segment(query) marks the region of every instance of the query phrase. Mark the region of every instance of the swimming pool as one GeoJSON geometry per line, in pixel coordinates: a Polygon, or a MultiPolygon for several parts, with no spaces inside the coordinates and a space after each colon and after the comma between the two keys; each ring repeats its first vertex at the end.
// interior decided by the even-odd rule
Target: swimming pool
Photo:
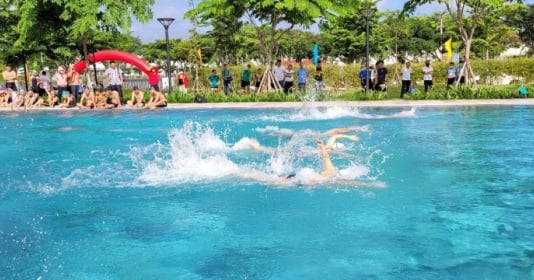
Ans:
{"type": "Polygon", "coordinates": [[[532,279],[534,275],[534,201],[533,150],[534,108],[530,106],[421,107],[401,114],[398,108],[305,107],[297,109],[211,109],[147,111],[108,111],[0,112],[0,279],[228,279],[532,279]],[[323,166],[314,142],[328,128],[355,126],[367,131],[356,132],[360,141],[341,140],[332,153],[332,159],[343,178],[371,185],[386,184],[386,188],[360,187],[328,181],[308,187],[306,179],[317,175],[323,166]],[[256,172],[273,179],[296,171],[299,181],[278,185],[241,176],[245,172],[256,172]],[[251,138],[274,150],[269,154],[250,150],[251,138]]]}

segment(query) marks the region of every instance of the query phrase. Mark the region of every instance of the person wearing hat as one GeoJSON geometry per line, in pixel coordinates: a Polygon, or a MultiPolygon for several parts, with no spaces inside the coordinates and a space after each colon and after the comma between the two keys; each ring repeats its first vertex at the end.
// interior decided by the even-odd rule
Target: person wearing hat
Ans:
{"type": "Polygon", "coordinates": [[[63,67],[59,66],[57,70],[57,71],[53,77],[53,81],[55,82],[57,87],[58,97],[59,102],[61,102],[62,94],[65,91],[69,92],[68,91],[68,76],[63,67]]]}
{"type": "Polygon", "coordinates": [[[433,82],[432,78],[433,74],[433,69],[431,65],[430,64],[430,60],[426,60],[425,63],[425,65],[422,70],[423,75],[424,87],[425,93],[429,91],[428,90],[433,88],[433,82]]]}
{"type": "MultiPolygon", "coordinates": [[[[131,101],[128,101],[128,105],[129,105],[133,108],[141,108],[145,106],[144,92],[140,90],[138,86],[134,86],[131,98],[131,101]]],[[[153,87],[151,88],[154,88],[157,92],[157,89],[153,87]]]]}

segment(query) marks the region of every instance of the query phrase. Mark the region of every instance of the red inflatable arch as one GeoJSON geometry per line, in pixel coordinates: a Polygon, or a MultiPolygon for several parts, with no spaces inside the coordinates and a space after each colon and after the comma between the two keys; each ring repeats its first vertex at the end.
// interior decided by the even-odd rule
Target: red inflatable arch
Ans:
{"type": "MultiPolygon", "coordinates": [[[[109,60],[114,60],[124,62],[133,65],[146,74],[149,78],[154,75],[158,75],[157,66],[152,66],[147,62],[132,54],[115,50],[106,50],[102,51],[99,51],[89,55],[89,60],[91,63],[109,60]],[[156,69],[156,71],[152,71],[152,69],[156,69]]],[[[82,73],[87,67],[85,60],[80,60],[74,64],[74,70],[79,73],[82,73]]]]}

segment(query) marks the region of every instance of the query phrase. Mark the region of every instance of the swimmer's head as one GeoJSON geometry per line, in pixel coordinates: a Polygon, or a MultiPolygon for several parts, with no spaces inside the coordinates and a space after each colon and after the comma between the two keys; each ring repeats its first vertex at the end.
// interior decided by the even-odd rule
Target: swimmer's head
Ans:
{"type": "Polygon", "coordinates": [[[287,179],[285,180],[289,180],[292,179],[296,177],[296,173],[292,173],[290,174],[285,177],[287,179]]]}

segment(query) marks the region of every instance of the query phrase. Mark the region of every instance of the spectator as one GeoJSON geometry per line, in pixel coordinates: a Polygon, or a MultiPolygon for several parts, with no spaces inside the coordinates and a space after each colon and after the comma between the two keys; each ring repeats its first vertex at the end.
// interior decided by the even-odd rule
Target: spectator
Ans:
{"type": "MultiPolygon", "coordinates": [[[[144,94],[143,91],[139,90],[139,88],[138,86],[134,86],[131,98],[131,101],[128,102],[131,107],[136,108],[140,108],[145,106],[144,94]]],[[[153,89],[157,90],[156,88],[153,89]]]]}
{"type": "Polygon", "coordinates": [[[314,77],[316,85],[315,87],[316,91],[321,92],[322,92],[326,89],[323,76],[322,68],[321,64],[317,64],[315,72],[314,77]]]}
{"type": "Polygon", "coordinates": [[[151,109],[162,108],[167,107],[167,101],[165,95],[158,91],[157,91],[153,88],[150,89],[151,98],[149,102],[147,103],[146,107],[147,109],[151,109]]]}
{"type": "Polygon", "coordinates": [[[8,102],[8,99],[6,91],[4,85],[0,85],[0,107],[3,107],[7,106],[8,102]]]}
{"type": "Polygon", "coordinates": [[[225,63],[223,66],[222,76],[223,78],[223,90],[226,95],[231,94],[232,91],[232,87],[231,83],[233,79],[232,76],[231,71],[228,67],[228,64],[225,63]]]}
{"type": "MultiPolygon", "coordinates": [[[[79,102],[77,103],[77,107],[81,109],[91,109],[95,108],[95,96],[93,92],[87,88],[85,88],[83,92],[79,102]]],[[[95,88],[95,92],[100,92],[100,88],[95,88]]]]}
{"type": "Polygon", "coordinates": [[[3,72],[3,78],[5,82],[5,87],[8,88],[12,89],[13,91],[17,91],[16,83],[17,75],[16,71],[13,70],[11,66],[8,65],[3,72]]]}
{"type": "Polygon", "coordinates": [[[68,74],[68,82],[70,86],[70,91],[72,95],[71,105],[75,106],[78,100],[78,95],[80,91],[80,85],[81,87],[80,78],[80,74],[74,69],[73,65],[70,65],[68,71],[67,76],[68,74]]]}
{"type": "Polygon", "coordinates": [[[39,89],[38,85],[39,83],[39,77],[36,71],[35,70],[31,72],[33,73],[32,74],[30,80],[31,85],[30,90],[33,92],[37,93],[39,89]]]}
{"type": "Polygon", "coordinates": [[[283,90],[284,88],[284,93],[287,94],[290,92],[292,93],[293,92],[294,78],[294,71],[292,70],[292,66],[293,65],[289,64],[287,69],[285,71],[284,69],[284,74],[285,78],[284,79],[284,85],[283,90]]]}
{"type": "Polygon", "coordinates": [[[375,65],[376,69],[376,75],[374,75],[374,81],[373,83],[375,87],[375,90],[380,91],[386,91],[387,87],[386,88],[388,70],[384,67],[384,61],[382,60],[378,60],[375,65]]]}
{"type": "Polygon", "coordinates": [[[216,69],[213,69],[208,77],[208,79],[210,86],[212,92],[218,92],[218,89],[220,78],[217,74],[216,71],[216,69]]]}
{"type": "Polygon", "coordinates": [[[366,66],[364,65],[363,64],[359,73],[360,83],[361,81],[361,86],[364,91],[374,89],[373,82],[373,70],[370,66],[370,69],[366,69],[366,66]]]}
{"type": "Polygon", "coordinates": [[[433,69],[431,65],[429,60],[425,60],[425,65],[422,70],[423,74],[424,87],[425,93],[432,89],[433,87],[433,69]]]}
{"type": "Polygon", "coordinates": [[[41,74],[39,78],[38,87],[39,87],[38,92],[40,96],[45,96],[43,95],[47,94],[47,90],[49,87],[50,80],[48,76],[46,71],[42,70],[44,71],[41,71],[41,74]]]}
{"type": "MultiPolygon", "coordinates": [[[[285,73],[285,69],[281,66],[281,60],[277,60],[274,67],[273,67],[272,71],[277,81],[281,88],[284,88],[285,73]]],[[[273,83],[273,85],[272,86],[276,88],[273,83]]]]}
{"type": "Polygon", "coordinates": [[[246,69],[243,70],[241,80],[241,87],[244,93],[249,94],[250,92],[250,86],[251,70],[251,66],[249,63],[246,68],[246,69]]]}
{"type": "Polygon", "coordinates": [[[55,82],[57,89],[59,102],[61,102],[62,94],[64,91],[68,91],[68,76],[63,67],[59,66],[57,70],[57,71],[53,77],[53,81],[55,82]]]}
{"type": "Polygon", "coordinates": [[[187,92],[188,84],[189,79],[188,76],[184,70],[185,69],[180,69],[178,73],[177,77],[179,92],[183,92],[183,93],[187,92]]]}
{"type": "Polygon", "coordinates": [[[307,76],[308,72],[306,68],[304,66],[302,61],[301,60],[299,64],[299,68],[297,71],[298,84],[298,88],[301,93],[305,93],[306,86],[307,80],[307,76]]]}
{"type": "Polygon", "coordinates": [[[403,98],[404,94],[410,92],[411,80],[411,72],[412,74],[411,62],[409,61],[408,60],[405,64],[405,68],[404,66],[401,70],[402,82],[401,87],[401,91],[400,98],[403,98]]]}
{"type": "Polygon", "coordinates": [[[72,93],[68,92],[69,91],[64,91],[65,95],[63,96],[63,100],[61,104],[59,104],[58,108],[67,108],[71,107],[72,101],[73,101],[73,97],[72,93]]]}
{"type": "MultiPolygon", "coordinates": [[[[158,91],[159,91],[159,86],[160,76],[158,72],[158,68],[156,67],[152,67],[148,76],[148,79],[149,87],[152,87],[158,91]]],[[[134,88],[135,90],[135,85],[134,88]]]]}
{"type": "Polygon", "coordinates": [[[458,71],[456,67],[454,66],[454,62],[451,61],[449,64],[449,68],[446,71],[447,85],[447,89],[449,89],[451,85],[453,85],[456,80],[458,71]]]}
{"type": "Polygon", "coordinates": [[[104,75],[108,83],[109,84],[108,89],[114,90],[118,92],[120,98],[121,104],[124,102],[123,96],[122,87],[124,80],[123,73],[121,69],[117,67],[115,61],[110,61],[110,63],[109,67],[104,73],[104,75]]]}

